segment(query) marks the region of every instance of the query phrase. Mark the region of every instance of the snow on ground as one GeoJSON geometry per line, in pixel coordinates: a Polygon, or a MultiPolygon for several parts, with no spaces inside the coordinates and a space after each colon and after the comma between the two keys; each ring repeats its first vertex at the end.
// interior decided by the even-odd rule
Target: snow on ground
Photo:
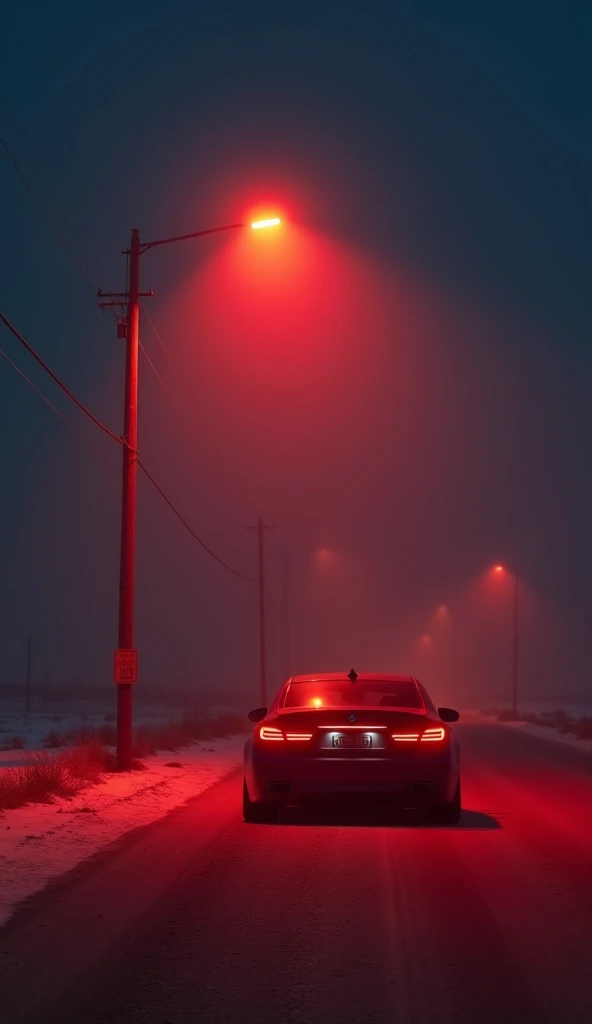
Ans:
{"type": "MultiPolygon", "coordinates": [[[[571,703],[558,700],[553,701],[520,701],[518,707],[520,713],[530,713],[537,714],[552,713],[556,711],[562,711],[571,718],[592,717],[592,704],[588,703],[571,703]]],[[[490,705],[499,710],[509,710],[512,704],[502,702],[495,701],[490,705]]]]}
{"type": "MultiPolygon", "coordinates": [[[[142,758],[147,770],[126,774],[105,774],[98,785],[88,787],[72,798],[55,798],[53,803],[29,805],[18,809],[0,812],[0,926],[7,921],[18,902],[42,888],[51,879],[69,870],[81,861],[105,847],[127,831],[150,824],[221,779],[241,763],[245,736],[195,743],[174,753],[168,752],[142,758]]],[[[6,767],[20,763],[23,757],[22,751],[2,751],[0,763],[6,767]]]]}
{"type": "MultiPolygon", "coordinates": [[[[53,712],[45,711],[32,711],[28,714],[0,707],[0,751],[11,748],[13,737],[22,740],[26,749],[39,749],[48,735],[53,732],[62,735],[82,729],[97,729],[105,725],[115,728],[115,715],[106,708],[102,710],[89,705],[87,710],[81,711],[79,706],[77,710],[65,709],[53,712]]],[[[171,709],[143,706],[139,702],[134,711],[134,726],[139,727],[169,722],[172,717],[171,709]]],[[[211,709],[209,713],[210,718],[225,713],[230,709],[211,709]]],[[[175,717],[182,717],[180,713],[175,717]]]]}
{"type": "MultiPolygon", "coordinates": [[[[509,727],[524,734],[539,737],[554,742],[570,746],[577,749],[592,753],[592,739],[579,739],[573,735],[562,734],[558,729],[522,721],[510,721],[500,722],[497,718],[477,712],[468,712],[465,714],[480,718],[483,721],[489,722],[505,727],[509,727]]],[[[563,710],[572,718],[583,717],[592,715],[592,708],[588,706],[579,706],[577,714],[573,705],[560,705],[554,704],[552,710],[563,710]]],[[[520,709],[522,713],[540,713],[541,705],[523,707],[521,704],[520,709]]],[[[542,710],[551,710],[551,705],[547,705],[542,710]]]]}

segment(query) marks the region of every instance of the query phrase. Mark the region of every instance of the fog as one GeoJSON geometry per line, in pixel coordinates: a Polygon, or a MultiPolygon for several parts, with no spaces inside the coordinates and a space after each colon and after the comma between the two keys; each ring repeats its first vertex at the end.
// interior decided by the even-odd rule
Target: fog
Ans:
{"type": "MultiPolygon", "coordinates": [[[[41,88],[15,77],[11,99],[42,155],[56,195],[82,227],[103,288],[121,288],[130,227],[136,223],[147,240],[277,211],[284,221],[273,233],[238,231],[147,253],[142,259],[142,289],[156,292],[142,301],[165,344],[166,354],[143,314],[140,339],[160,379],[141,358],[140,457],[192,528],[223,560],[250,578],[257,574],[256,535],[246,529],[264,517],[270,691],[291,671],[365,670],[414,672],[445,703],[476,707],[510,699],[513,645],[512,573],[519,575],[519,684],[521,699],[580,700],[590,695],[590,376],[583,240],[590,232],[570,214],[572,171],[558,157],[551,131],[529,122],[538,142],[517,152],[513,141],[525,119],[470,68],[458,68],[443,42],[437,70],[395,35],[379,47],[368,25],[347,14],[341,51],[323,60],[310,44],[305,82],[297,44],[252,66],[241,49],[252,30],[240,25],[231,42],[213,15],[202,41],[193,21],[185,44],[181,26],[167,25],[163,47],[149,27],[132,45],[139,67],[160,57],[159,73],[133,80],[107,46],[44,108],[41,88]],[[222,79],[213,59],[198,68],[208,46],[233,58],[234,68],[222,79]],[[365,83],[350,79],[347,60],[362,47],[365,83]],[[127,137],[118,112],[123,95],[136,118],[127,137]],[[175,61],[184,44],[197,60],[182,68],[175,61]],[[68,148],[59,133],[69,123],[78,142],[68,148]],[[509,570],[502,581],[488,575],[498,562],[509,570]],[[110,132],[97,138],[92,125],[100,116],[110,132]],[[401,55],[391,67],[389,45],[401,55]]],[[[10,349],[30,378],[63,409],[98,452],[58,420],[7,364],[2,364],[4,500],[1,683],[15,684],[24,675],[27,634],[33,635],[35,684],[110,685],[117,619],[120,451],[56,396],[41,373],[10,349]]],[[[232,575],[200,548],[140,472],[138,483],[137,643],[142,683],[257,701],[259,684],[257,584],[232,575]]],[[[124,349],[111,316],[98,313],[92,287],[85,289],[5,167],[2,182],[15,196],[5,236],[15,248],[5,276],[4,306],[28,338],[91,408],[118,433],[122,428],[124,349]]],[[[309,23],[289,15],[301,46],[312,22],[321,40],[330,37],[330,16],[321,3],[309,23]]],[[[267,24],[268,39],[285,38],[280,15],[267,24]]]]}

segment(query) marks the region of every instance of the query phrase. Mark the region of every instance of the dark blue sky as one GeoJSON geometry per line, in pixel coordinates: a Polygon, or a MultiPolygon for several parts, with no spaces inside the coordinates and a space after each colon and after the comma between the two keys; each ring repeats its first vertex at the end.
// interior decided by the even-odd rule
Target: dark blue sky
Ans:
{"type": "MultiPolygon", "coordinates": [[[[278,195],[303,233],[307,265],[278,324],[273,350],[257,343],[273,325],[256,319],[226,276],[234,318],[222,325],[205,281],[219,287],[225,240],[152,254],[143,267],[143,284],[156,290],[150,309],[182,379],[174,375],[146,323],[142,337],[173,399],[142,366],[141,450],[145,461],[198,531],[224,557],[249,573],[255,568],[253,541],[243,528],[261,513],[276,524],[269,547],[270,597],[279,601],[279,560],[284,545],[294,553],[294,652],[299,669],[356,663],[394,667],[432,609],[500,558],[516,566],[558,626],[545,656],[552,690],[567,643],[571,676],[590,671],[586,630],[592,608],[590,522],[591,127],[590,122],[592,14],[589,4],[386,2],[127,3],[108,2],[95,5],[24,3],[5,11],[0,89],[35,157],[34,162],[3,108],[0,128],[22,170],[90,276],[103,287],[123,287],[122,250],[134,223],[145,238],[178,233],[238,218],[255,195],[278,195]],[[334,548],[348,566],[339,601],[315,582],[313,552],[322,545],[334,548]],[[235,348],[242,321],[250,352],[235,348]]],[[[109,682],[115,637],[118,555],[118,454],[70,409],[5,333],[0,345],[102,451],[106,467],[0,359],[2,434],[2,602],[0,678],[10,682],[22,671],[26,633],[35,634],[37,675],[109,682]]],[[[146,679],[250,680],[256,673],[254,593],[206,559],[145,484],[140,485],[137,635],[146,679]]],[[[2,309],[83,399],[118,432],[121,428],[123,353],[110,320],[97,311],[95,294],[48,226],[2,151],[2,309]]],[[[277,616],[271,607],[273,672],[278,672],[277,616]]],[[[534,621],[530,647],[540,649],[542,631],[534,621]]],[[[533,692],[542,668],[532,655],[533,692]]]]}

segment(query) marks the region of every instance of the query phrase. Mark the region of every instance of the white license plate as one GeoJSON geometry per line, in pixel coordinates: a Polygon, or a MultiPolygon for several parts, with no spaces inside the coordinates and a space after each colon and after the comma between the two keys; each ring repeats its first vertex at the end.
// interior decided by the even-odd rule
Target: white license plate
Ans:
{"type": "Polygon", "coordinates": [[[332,743],[333,747],[344,748],[372,748],[372,739],[371,735],[365,734],[339,734],[332,737],[332,743]]]}

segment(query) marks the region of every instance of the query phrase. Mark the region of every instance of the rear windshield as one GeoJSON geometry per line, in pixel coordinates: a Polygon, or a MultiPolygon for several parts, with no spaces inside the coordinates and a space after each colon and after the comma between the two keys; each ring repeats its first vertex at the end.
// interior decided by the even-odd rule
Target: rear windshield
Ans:
{"type": "Polygon", "coordinates": [[[359,680],[354,683],[347,681],[329,680],[291,681],[282,701],[282,707],[293,708],[325,707],[330,708],[349,706],[388,707],[420,709],[424,706],[417,685],[411,681],[394,682],[386,680],[375,680],[363,682],[359,680]]]}

